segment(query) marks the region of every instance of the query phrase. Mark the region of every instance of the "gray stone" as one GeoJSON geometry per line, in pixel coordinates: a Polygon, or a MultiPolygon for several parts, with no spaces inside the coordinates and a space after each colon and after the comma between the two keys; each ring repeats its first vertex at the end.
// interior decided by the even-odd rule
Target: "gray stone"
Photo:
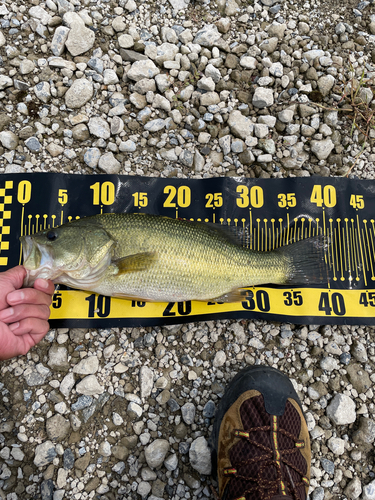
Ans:
{"type": "Polygon", "coordinates": [[[350,500],[356,500],[361,495],[362,491],[362,487],[360,479],[358,477],[354,477],[348,484],[344,490],[344,495],[350,500]]]}
{"type": "Polygon", "coordinates": [[[232,136],[230,135],[226,135],[219,138],[219,144],[222,150],[224,155],[228,155],[230,153],[231,149],[231,140],[232,136]]]}
{"type": "Polygon", "coordinates": [[[13,85],[13,80],[9,77],[5,75],[1,74],[3,75],[0,75],[0,90],[2,90],[13,85]]]}
{"type": "Polygon", "coordinates": [[[329,137],[328,139],[322,140],[312,140],[311,143],[311,150],[319,160],[322,160],[327,159],[330,154],[334,148],[335,146],[331,139],[329,137]]]}
{"type": "Polygon", "coordinates": [[[103,60],[97,57],[93,57],[88,61],[87,65],[92,69],[97,72],[97,73],[102,74],[104,70],[104,67],[103,60]]]}
{"type": "Polygon", "coordinates": [[[372,382],[369,375],[363,368],[361,364],[355,363],[350,363],[347,369],[348,377],[353,387],[357,390],[359,394],[367,392],[367,390],[374,386],[372,382]]]}
{"type": "Polygon", "coordinates": [[[355,359],[361,363],[367,363],[368,359],[368,357],[367,352],[365,347],[362,343],[357,340],[354,340],[352,345],[351,348],[351,353],[355,359]]]}
{"type": "Polygon", "coordinates": [[[91,134],[99,138],[101,138],[105,140],[109,138],[110,136],[110,129],[109,125],[107,121],[100,117],[96,116],[89,119],[88,126],[91,134]]]}
{"type": "Polygon", "coordinates": [[[34,87],[34,92],[37,98],[43,102],[48,103],[51,98],[50,88],[50,84],[44,81],[39,83],[34,87]]]}
{"type": "Polygon", "coordinates": [[[324,51],[320,49],[314,49],[303,53],[303,57],[308,61],[311,61],[317,58],[317,57],[321,57],[324,56],[324,51]]]}
{"type": "Polygon", "coordinates": [[[164,466],[165,466],[167,470],[172,471],[176,470],[178,466],[178,458],[176,454],[174,453],[172,454],[164,460],[164,466]]]}
{"type": "Polygon", "coordinates": [[[95,375],[87,375],[82,381],[77,384],[76,389],[77,393],[83,394],[86,395],[92,395],[101,394],[104,392],[104,388],[100,385],[95,375]]]}
{"type": "Polygon", "coordinates": [[[194,440],[191,445],[189,452],[189,456],[190,464],[193,468],[201,474],[210,475],[211,473],[211,454],[206,439],[202,436],[194,440]]]}
{"type": "Polygon", "coordinates": [[[54,495],[54,483],[52,479],[47,479],[42,482],[40,491],[41,493],[41,500],[55,500],[54,495]]]}
{"type": "Polygon", "coordinates": [[[64,371],[68,370],[70,365],[67,358],[68,354],[66,347],[61,346],[53,344],[48,353],[49,357],[48,364],[53,370],[64,371]]]}
{"type": "Polygon", "coordinates": [[[74,80],[71,86],[67,91],[65,95],[65,103],[68,108],[75,109],[80,108],[86,104],[92,98],[94,90],[92,82],[91,82],[85,78],[74,80]]]}
{"type": "Polygon", "coordinates": [[[14,150],[17,148],[19,140],[18,139],[17,135],[10,131],[3,131],[1,132],[0,133],[0,141],[3,147],[10,150],[14,150]]]}
{"type": "Polygon", "coordinates": [[[34,62],[26,58],[27,59],[23,59],[20,63],[20,72],[23,76],[24,75],[31,73],[35,68],[35,66],[34,62]]]}
{"type": "Polygon", "coordinates": [[[324,488],[322,487],[318,487],[316,488],[315,488],[312,494],[312,500],[324,500],[324,488]]]}
{"type": "Polygon", "coordinates": [[[136,151],[136,147],[137,147],[135,142],[129,139],[130,140],[125,141],[121,141],[120,145],[119,146],[119,150],[122,152],[131,153],[135,151],[136,151]]]}
{"type": "Polygon", "coordinates": [[[69,420],[64,419],[63,415],[57,414],[46,420],[46,429],[47,435],[50,440],[55,442],[57,441],[61,441],[66,438],[69,433],[70,429],[70,424],[69,420]]]}
{"type": "MultiPolygon", "coordinates": [[[[157,55],[153,58],[158,65],[162,66],[164,62],[169,61],[173,61],[175,58],[175,56],[179,51],[178,47],[174,44],[172,44],[167,42],[157,46],[156,54],[157,55]]],[[[147,52],[145,51],[145,52],[147,56],[147,52]]]]}
{"type": "Polygon", "coordinates": [[[194,156],[192,152],[186,149],[184,150],[183,150],[179,156],[179,159],[182,164],[188,167],[192,167],[193,165],[194,160],[194,156]]]}
{"type": "Polygon", "coordinates": [[[66,27],[62,26],[58,26],[55,30],[54,35],[51,42],[51,49],[52,53],[56,56],[61,56],[64,51],[65,47],[66,40],[67,40],[70,29],[66,27]]]}
{"type": "Polygon", "coordinates": [[[144,129],[151,132],[157,132],[161,130],[166,126],[166,122],[164,119],[158,118],[157,119],[151,120],[145,124],[144,129]]]}
{"type": "Polygon", "coordinates": [[[49,440],[41,444],[36,446],[35,451],[34,464],[38,467],[42,467],[52,462],[57,455],[56,449],[54,444],[49,440]]]}
{"type": "Polygon", "coordinates": [[[184,421],[187,425],[190,425],[194,423],[196,410],[195,406],[193,403],[187,402],[181,408],[182,417],[184,421]]]}
{"type": "Polygon", "coordinates": [[[335,82],[335,78],[331,75],[327,75],[320,77],[318,80],[318,86],[319,90],[323,96],[328,96],[335,82]]]}
{"type": "Polygon", "coordinates": [[[155,439],[150,445],[145,448],[145,458],[147,463],[150,468],[156,468],[160,466],[163,462],[169,450],[170,446],[168,441],[164,439],[155,439]]]}
{"type": "Polygon", "coordinates": [[[326,411],[329,418],[337,425],[347,425],[354,422],[356,419],[356,406],[353,400],[347,396],[343,394],[336,394],[331,401],[326,411]]]}
{"type": "Polygon", "coordinates": [[[216,26],[212,24],[204,26],[201,30],[200,29],[197,33],[194,39],[194,44],[198,44],[202,46],[202,47],[206,47],[210,48],[214,46],[217,41],[221,38],[221,36],[216,26]]]}
{"type": "Polygon", "coordinates": [[[278,42],[279,41],[277,37],[272,37],[264,40],[259,46],[259,47],[262,51],[265,50],[268,54],[272,54],[276,50],[278,42]]]}
{"type": "Polygon", "coordinates": [[[88,148],[84,155],[84,162],[91,168],[96,168],[98,164],[101,154],[100,150],[97,148],[88,148]]]}
{"type": "Polygon", "coordinates": [[[119,173],[121,168],[121,164],[114,156],[112,152],[110,152],[103,154],[100,158],[98,164],[99,168],[104,171],[108,174],[117,174],[119,173]]]}

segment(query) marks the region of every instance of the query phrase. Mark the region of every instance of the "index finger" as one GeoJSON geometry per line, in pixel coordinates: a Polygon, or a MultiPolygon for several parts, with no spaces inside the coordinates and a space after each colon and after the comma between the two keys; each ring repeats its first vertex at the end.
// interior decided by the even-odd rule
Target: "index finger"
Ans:
{"type": "Polygon", "coordinates": [[[17,290],[8,294],[7,299],[8,304],[12,306],[20,304],[30,304],[45,305],[50,306],[52,299],[52,293],[46,293],[41,291],[34,288],[26,288],[24,289],[17,290]]]}

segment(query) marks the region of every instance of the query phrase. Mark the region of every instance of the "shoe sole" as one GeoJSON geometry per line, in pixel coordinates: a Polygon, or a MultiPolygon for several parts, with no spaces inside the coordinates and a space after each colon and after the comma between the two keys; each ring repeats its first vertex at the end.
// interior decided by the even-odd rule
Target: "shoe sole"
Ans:
{"type": "Polygon", "coordinates": [[[288,398],[294,399],[298,404],[302,411],[302,406],[299,398],[289,378],[277,369],[271,367],[258,365],[256,366],[250,366],[240,371],[228,385],[222,398],[219,403],[214,419],[213,428],[211,435],[208,442],[211,449],[212,475],[217,480],[217,460],[218,442],[220,427],[225,414],[235,401],[245,392],[251,390],[258,390],[263,396],[267,413],[274,415],[281,416],[284,412],[285,405],[288,398]]]}

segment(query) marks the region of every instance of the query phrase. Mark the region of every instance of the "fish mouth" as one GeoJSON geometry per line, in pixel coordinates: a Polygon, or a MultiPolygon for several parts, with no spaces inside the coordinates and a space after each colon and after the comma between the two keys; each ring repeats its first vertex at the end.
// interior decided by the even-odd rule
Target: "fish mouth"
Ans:
{"type": "Polygon", "coordinates": [[[32,236],[22,236],[20,239],[22,245],[23,261],[23,265],[27,273],[23,283],[23,287],[31,287],[37,278],[48,279],[54,279],[56,275],[52,268],[52,260],[46,249],[43,246],[42,248],[33,240],[32,236]]]}

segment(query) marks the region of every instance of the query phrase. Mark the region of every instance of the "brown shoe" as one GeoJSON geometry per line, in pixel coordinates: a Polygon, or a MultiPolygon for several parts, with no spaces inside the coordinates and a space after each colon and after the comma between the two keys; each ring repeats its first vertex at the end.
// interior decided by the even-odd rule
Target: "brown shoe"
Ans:
{"type": "Polygon", "coordinates": [[[300,401],[288,377],[276,369],[265,366],[253,366],[243,370],[233,378],[220,402],[215,416],[212,435],[210,441],[212,452],[212,470],[217,476],[220,500],[306,500],[309,486],[311,453],[310,442],[306,423],[301,407],[300,401]]]}

